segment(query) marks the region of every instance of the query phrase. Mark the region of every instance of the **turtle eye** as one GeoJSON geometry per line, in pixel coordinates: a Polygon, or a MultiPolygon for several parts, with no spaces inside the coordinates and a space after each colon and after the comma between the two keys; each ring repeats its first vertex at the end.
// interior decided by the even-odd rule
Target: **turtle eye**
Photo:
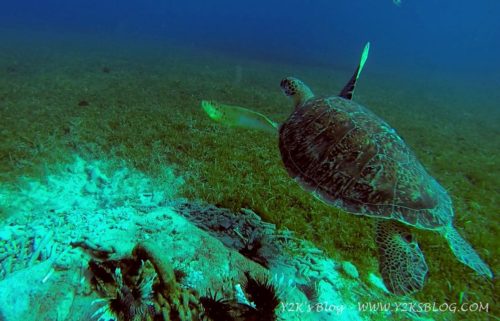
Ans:
{"type": "Polygon", "coordinates": [[[413,238],[411,234],[404,234],[403,236],[404,240],[408,243],[412,243],[413,242],[413,238]]]}

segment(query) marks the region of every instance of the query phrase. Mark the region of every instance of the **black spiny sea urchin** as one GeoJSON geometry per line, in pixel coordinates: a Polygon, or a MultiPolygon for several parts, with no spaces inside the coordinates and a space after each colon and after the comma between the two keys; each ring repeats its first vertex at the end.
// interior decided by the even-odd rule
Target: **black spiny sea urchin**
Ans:
{"type": "Polygon", "coordinates": [[[234,320],[230,313],[231,307],[228,301],[222,298],[217,298],[217,292],[213,293],[209,290],[206,296],[200,297],[200,302],[204,309],[204,315],[211,320],[216,321],[232,321],[234,320]]]}
{"type": "MultiPolygon", "coordinates": [[[[103,320],[138,321],[142,321],[151,320],[155,314],[155,310],[153,300],[153,284],[156,277],[156,272],[150,268],[147,274],[143,263],[137,276],[123,275],[120,267],[116,267],[112,275],[112,282],[110,282],[109,277],[97,278],[96,282],[107,299],[101,300],[107,303],[96,311],[93,316],[99,321],[103,320]]],[[[96,272],[93,277],[98,277],[96,272]]],[[[94,263],[94,267],[99,266],[94,263]]]]}
{"type": "Polygon", "coordinates": [[[277,320],[275,311],[278,306],[280,302],[275,286],[268,280],[263,281],[252,277],[249,272],[244,272],[247,280],[243,287],[244,291],[248,296],[249,300],[255,304],[255,308],[260,316],[259,321],[272,321],[277,320]]]}

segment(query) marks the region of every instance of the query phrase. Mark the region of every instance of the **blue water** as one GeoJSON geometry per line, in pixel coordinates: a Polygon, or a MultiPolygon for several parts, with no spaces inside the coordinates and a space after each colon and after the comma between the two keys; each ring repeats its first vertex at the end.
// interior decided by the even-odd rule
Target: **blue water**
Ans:
{"type": "Polygon", "coordinates": [[[496,0],[464,1],[403,0],[399,7],[390,0],[338,1],[317,0],[261,1],[234,1],[228,0],[206,1],[154,1],[64,0],[22,1],[3,1],[0,5],[0,27],[73,31],[93,33],[109,33],[147,37],[154,36],[166,42],[178,42],[219,49],[243,55],[256,56],[285,60],[313,61],[327,64],[357,54],[365,41],[369,40],[373,43],[372,58],[378,67],[425,68],[447,72],[467,73],[475,79],[496,79],[500,70],[500,3],[496,0]]]}

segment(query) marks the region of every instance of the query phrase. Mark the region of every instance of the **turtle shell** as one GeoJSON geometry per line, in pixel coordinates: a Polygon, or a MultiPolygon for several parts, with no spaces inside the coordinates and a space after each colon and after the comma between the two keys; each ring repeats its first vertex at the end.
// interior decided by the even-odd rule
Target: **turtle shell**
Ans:
{"type": "Polygon", "coordinates": [[[450,223],[454,217],[450,199],[446,192],[433,177],[429,175],[403,140],[388,124],[370,111],[356,102],[339,97],[313,98],[297,107],[287,120],[280,128],[279,147],[284,165],[290,175],[305,189],[323,201],[353,214],[398,220],[414,226],[426,229],[436,229],[450,223]]]}

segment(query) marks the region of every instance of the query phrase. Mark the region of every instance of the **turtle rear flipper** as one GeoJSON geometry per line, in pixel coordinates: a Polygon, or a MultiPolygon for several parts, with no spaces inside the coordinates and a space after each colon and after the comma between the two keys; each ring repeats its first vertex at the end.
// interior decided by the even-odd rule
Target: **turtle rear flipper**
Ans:
{"type": "Polygon", "coordinates": [[[418,245],[414,240],[409,229],[400,223],[392,220],[378,220],[376,224],[376,241],[379,248],[379,267],[384,283],[389,291],[395,294],[402,295],[407,295],[422,289],[426,280],[428,269],[424,256],[418,245]]]}
{"type": "Polygon", "coordinates": [[[227,105],[212,101],[202,100],[201,105],[204,110],[212,120],[230,126],[240,127],[260,130],[277,133],[278,125],[267,117],[259,113],[243,107],[227,105]]]}
{"type": "Polygon", "coordinates": [[[444,236],[449,243],[450,247],[452,251],[459,261],[463,263],[468,266],[474,270],[479,274],[487,277],[491,279],[493,278],[493,274],[488,266],[479,256],[469,243],[463,238],[460,235],[452,225],[449,225],[444,231],[444,236]]]}

